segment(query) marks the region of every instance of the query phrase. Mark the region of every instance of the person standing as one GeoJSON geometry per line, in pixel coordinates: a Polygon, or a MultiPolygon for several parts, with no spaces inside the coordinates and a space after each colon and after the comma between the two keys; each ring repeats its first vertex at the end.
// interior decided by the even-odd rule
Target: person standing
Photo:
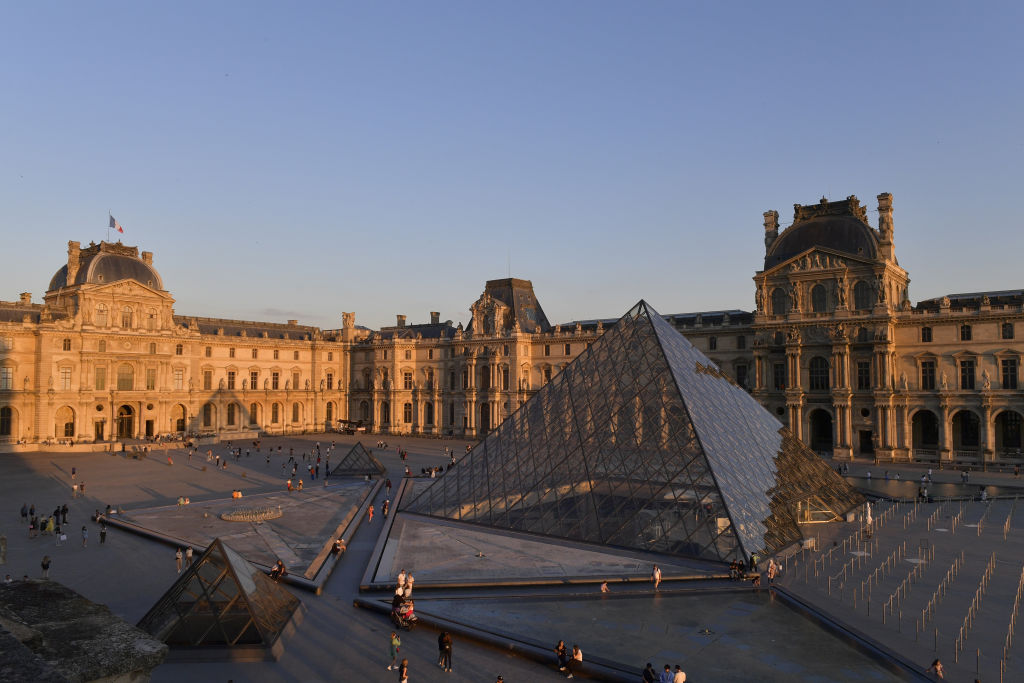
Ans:
{"type": "Polygon", "coordinates": [[[51,565],[51,558],[47,555],[43,557],[41,562],[42,578],[46,579],[50,578],[48,573],[51,565]]]}
{"type": "Polygon", "coordinates": [[[673,678],[673,683],[685,683],[686,679],[686,674],[682,671],[681,667],[678,663],[675,667],[673,678]]]}
{"type": "Polygon", "coordinates": [[[100,545],[105,544],[107,532],[107,529],[105,523],[101,523],[100,534],[99,533],[100,539],[100,545]]]}
{"type": "Polygon", "coordinates": [[[656,563],[653,567],[651,579],[654,585],[657,592],[662,579],[662,572],[656,563]]]}
{"type": "Polygon", "coordinates": [[[63,525],[67,525],[67,520],[69,509],[66,503],[61,506],[60,511],[63,525]]]}
{"type": "Polygon", "coordinates": [[[368,513],[368,522],[372,523],[374,515],[374,507],[372,504],[369,506],[368,513]]]}
{"type": "Polygon", "coordinates": [[[21,510],[21,516],[23,524],[27,524],[28,520],[28,509],[27,504],[23,503],[21,510]]]}
{"type": "Polygon", "coordinates": [[[658,683],[658,674],[654,669],[651,663],[647,663],[646,667],[642,673],[642,683],[658,683]]]}
{"type": "Polygon", "coordinates": [[[193,548],[190,546],[186,548],[185,554],[186,566],[191,566],[192,562],[193,554],[193,548]]]}
{"type": "Polygon", "coordinates": [[[0,533],[0,565],[6,564],[7,548],[7,538],[5,534],[0,533]]]}
{"type": "Polygon", "coordinates": [[[396,668],[397,657],[400,650],[401,642],[399,637],[396,632],[392,631],[390,637],[390,641],[389,650],[391,658],[391,662],[387,668],[389,671],[396,668]]]}
{"type": "Polygon", "coordinates": [[[406,579],[406,571],[403,567],[397,577],[397,588],[404,588],[405,583],[406,579]]]}
{"type": "Polygon", "coordinates": [[[181,573],[182,569],[182,565],[183,555],[182,549],[179,547],[176,552],[175,556],[176,562],[177,573],[181,573]]]}
{"type": "MultiPolygon", "coordinates": [[[[391,489],[392,487],[391,480],[388,478],[385,483],[386,493],[387,498],[390,498],[391,489]]],[[[24,507],[23,505],[23,509],[24,511],[24,507]]],[[[23,515],[24,517],[24,512],[23,515]]]]}
{"type": "Polygon", "coordinates": [[[408,660],[403,658],[398,668],[398,677],[399,683],[408,683],[408,660]]]}
{"type": "Polygon", "coordinates": [[[76,467],[72,467],[71,470],[71,479],[74,481],[76,478],[77,472],[76,467]]]}
{"type": "Polygon", "coordinates": [[[452,672],[452,639],[450,634],[446,631],[442,631],[438,638],[439,652],[439,665],[445,672],[452,672]]]}
{"type": "Polygon", "coordinates": [[[665,664],[664,669],[659,678],[659,683],[673,683],[674,677],[669,664],[665,664]]]}
{"type": "Polygon", "coordinates": [[[87,527],[83,525],[81,530],[82,544],[83,548],[87,547],[88,535],[88,531],[87,527]]]}

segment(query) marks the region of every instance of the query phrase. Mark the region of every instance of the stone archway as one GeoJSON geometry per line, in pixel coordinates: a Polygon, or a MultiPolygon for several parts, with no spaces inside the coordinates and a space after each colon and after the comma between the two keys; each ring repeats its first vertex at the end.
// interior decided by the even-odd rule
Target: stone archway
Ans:
{"type": "Polygon", "coordinates": [[[117,437],[120,439],[129,439],[134,438],[134,427],[135,411],[131,406],[124,404],[118,408],[116,418],[117,437]]]}
{"type": "Polygon", "coordinates": [[[939,420],[932,410],[923,409],[915,412],[912,418],[912,450],[937,450],[939,446],[939,420]]]}
{"type": "Polygon", "coordinates": [[[809,423],[810,445],[811,449],[819,453],[826,452],[830,453],[833,448],[834,439],[833,430],[833,419],[831,414],[824,409],[818,408],[810,413],[808,423],[809,423]]]}
{"type": "Polygon", "coordinates": [[[1020,457],[1022,446],[1022,424],[1024,420],[1020,412],[1008,409],[1001,412],[996,416],[994,428],[995,436],[995,449],[1005,457],[1020,457]]]}
{"type": "Polygon", "coordinates": [[[952,421],[953,443],[953,447],[958,450],[965,449],[976,449],[980,447],[980,421],[977,415],[973,412],[969,410],[960,410],[953,417],[952,421]]]}

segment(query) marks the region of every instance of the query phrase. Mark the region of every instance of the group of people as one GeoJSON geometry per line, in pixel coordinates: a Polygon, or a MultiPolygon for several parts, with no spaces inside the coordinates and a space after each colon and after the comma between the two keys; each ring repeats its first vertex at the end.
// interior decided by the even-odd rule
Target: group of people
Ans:
{"type": "Polygon", "coordinates": [[[642,683],[685,683],[686,679],[686,675],[679,664],[675,665],[675,670],[673,671],[669,664],[665,664],[663,670],[660,675],[656,672],[651,663],[647,663],[642,675],[642,683]]]}
{"type": "Polygon", "coordinates": [[[579,668],[582,664],[583,660],[582,650],[574,643],[570,652],[566,645],[564,640],[559,640],[554,650],[555,651],[559,670],[565,673],[567,678],[574,678],[574,670],[578,672],[579,668]]]}

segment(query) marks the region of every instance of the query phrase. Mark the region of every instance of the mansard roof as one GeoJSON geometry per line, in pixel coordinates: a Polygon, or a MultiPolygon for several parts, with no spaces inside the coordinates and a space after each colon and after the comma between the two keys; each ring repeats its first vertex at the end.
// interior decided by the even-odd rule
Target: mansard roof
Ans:
{"type": "Polygon", "coordinates": [[[766,271],[814,247],[823,247],[842,253],[869,259],[877,259],[879,236],[867,221],[867,211],[853,195],[844,200],[831,202],[824,198],[816,205],[794,205],[794,222],[771,245],[765,256],[764,267],[766,271]]]}
{"type": "Polygon", "coordinates": [[[78,265],[74,278],[69,282],[69,271],[66,263],[57,271],[51,280],[47,291],[54,291],[64,287],[85,284],[99,284],[131,279],[159,290],[163,290],[162,280],[153,266],[140,258],[137,247],[131,247],[116,243],[100,242],[78,252],[78,265]]]}

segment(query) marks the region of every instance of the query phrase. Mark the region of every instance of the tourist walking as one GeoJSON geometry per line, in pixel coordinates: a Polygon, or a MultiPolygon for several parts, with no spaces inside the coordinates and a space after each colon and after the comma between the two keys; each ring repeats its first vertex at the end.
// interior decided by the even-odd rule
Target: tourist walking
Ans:
{"type": "Polygon", "coordinates": [[[28,509],[27,504],[23,503],[21,510],[21,516],[23,524],[28,522],[28,509]]]}
{"type": "Polygon", "coordinates": [[[181,574],[182,569],[182,565],[183,555],[182,549],[179,547],[175,553],[177,573],[181,574]]]}
{"type": "Polygon", "coordinates": [[[368,522],[372,523],[374,515],[374,507],[372,504],[369,506],[368,513],[368,522]]]}
{"type": "Polygon", "coordinates": [[[400,650],[401,642],[399,637],[396,632],[392,631],[390,636],[389,653],[390,651],[391,661],[387,669],[390,670],[396,668],[397,657],[400,650]]]}
{"type": "Polygon", "coordinates": [[[107,528],[105,523],[101,523],[100,534],[99,533],[100,541],[100,545],[105,544],[107,532],[107,528]]]}
{"type": "Polygon", "coordinates": [[[408,683],[408,660],[403,658],[398,668],[398,677],[399,683],[408,683]]]}
{"type": "Polygon", "coordinates": [[[655,564],[652,571],[651,579],[654,584],[655,590],[658,591],[662,578],[662,573],[659,567],[655,564]]]}
{"type": "Polygon", "coordinates": [[[445,672],[452,672],[451,664],[452,660],[452,639],[450,634],[446,631],[442,631],[438,638],[439,654],[439,665],[445,672]]]}
{"type": "Polygon", "coordinates": [[[50,556],[46,555],[42,558],[41,564],[42,574],[42,578],[46,579],[49,578],[49,570],[51,565],[51,561],[50,556]]]}
{"type": "Polygon", "coordinates": [[[191,566],[192,562],[193,554],[193,548],[190,546],[186,548],[185,554],[186,566],[191,566]]]}
{"type": "Polygon", "coordinates": [[[83,548],[87,547],[88,535],[88,531],[87,527],[83,525],[81,530],[82,544],[83,548]]]}

